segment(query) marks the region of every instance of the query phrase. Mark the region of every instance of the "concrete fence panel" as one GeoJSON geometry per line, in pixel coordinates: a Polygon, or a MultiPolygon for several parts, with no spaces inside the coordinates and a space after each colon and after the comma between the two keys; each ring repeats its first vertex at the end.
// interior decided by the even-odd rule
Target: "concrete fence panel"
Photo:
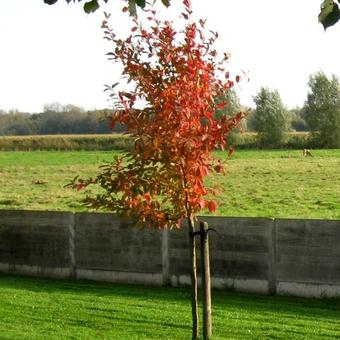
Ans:
{"type": "Polygon", "coordinates": [[[215,286],[224,286],[241,291],[246,291],[263,293],[267,293],[269,288],[268,284],[270,276],[271,264],[270,258],[271,254],[271,236],[273,221],[269,219],[245,218],[223,218],[211,217],[206,220],[214,231],[210,232],[211,250],[211,269],[215,286]]]}
{"type": "MultiPolygon", "coordinates": [[[[269,282],[273,276],[271,276],[272,236],[273,220],[268,219],[246,218],[236,218],[214,217],[201,217],[198,219],[207,222],[212,230],[209,232],[210,244],[210,249],[211,273],[213,286],[221,288],[225,287],[240,290],[267,293],[269,289],[269,282]]],[[[169,231],[169,256],[170,278],[171,284],[175,286],[186,284],[190,284],[190,269],[189,252],[188,248],[189,242],[188,229],[185,223],[182,229],[169,231]]],[[[200,255],[198,250],[197,254],[198,260],[198,271],[200,271],[200,255]]],[[[197,243],[199,247],[199,237],[197,237],[197,243]]]]}
{"type": "Polygon", "coordinates": [[[76,273],[77,277],[95,280],[100,280],[124,282],[133,282],[162,284],[163,280],[162,267],[162,232],[152,229],[138,229],[129,221],[110,214],[86,213],[77,213],[75,216],[75,253],[76,273]]]}
{"type": "Polygon", "coordinates": [[[276,256],[277,278],[278,293],[283,294],[294,294],[294,291],[299,291],[298,295],[309,296],[332,296],[336,291],[340,292],[340,221],[326,220],[301,220],[281,219],[276,221],[277,228],[276,235],[277,252],[276,256]]]}
{"type": "Polygon", "coordinates": [[[73,219],[73,214],[69,213],[59,212],[21,211],[0,211],[0,269],[6,272],[18,274],[24,274],[65,278],[72,277],[71,264],[71,260],[69,248],[70,229],[73,219]]]}
{"type": "MultiPolygon", "coordinates": [[[[120,218],[108,213],[80,213],[0,210],[0,272],[17,274],[116,282],[136,283],[177,286],[190,284],[189,234],[186,224],[179,230],[171,230],[137,229],[130,220],[120,218]]],[[[340,296],[340,220],[303,220],[281,219],[209,217],[198,218],[209,223],[210,252],[212,287],[270,294],[285,294],[310,297],[340,296]]],[[[200,240],[197,236],[198,274],[200,270],[199,246],[200,240]]]]}

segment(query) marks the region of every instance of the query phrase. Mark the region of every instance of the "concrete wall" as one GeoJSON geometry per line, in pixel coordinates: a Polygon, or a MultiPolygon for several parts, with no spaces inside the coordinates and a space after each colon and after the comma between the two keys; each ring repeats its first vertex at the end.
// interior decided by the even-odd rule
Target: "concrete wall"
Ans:
{"type": "Polygon", "coordinates": [[[163,284],[162,267],[162,232],[151,229],[137,229],[129,221],[107,214],[84,213],[75,215],[75,248],[76,270],[77,278],[84,279],[120,282],[146,283],[163,284]]]}
{"type": "MultiPolygon", "coordinates": [[[[271,261],[271,246],[272,220],[268,219],[251,218],[204,217],[204,221],[208,222],[210,228],[216,230],[210,232],[209,236],[210,240],[210,254],[212,283],[214,287],[249,291],[265,293],[269,291],[268,278],[270,277],[271,261]]],[[[169,233],[169,245],[170,279],[172,285],[190,284],[190,278],[188,274],[190,269],[190,264],[188,258],[188,242],[187,229],[184,228],[179,231],[174,231],[169,233]]],[[[200,270],[200,259],[197,264],[200,270]]]]}
{"type": "MultiPolygon", "coordinates": [[[[181,230],[167,231],[169,230],[136,229],[130,221],[109,214],[24,211],[12,211],[0,210],[0,272],[17,274],[64,278],[85,279],[104,281],[178,286],[190,284],[189,269],[188,232],[185,224],[181,230]]],[[[209,233],[212,285],[217,288],[268,294],[285,294],[308,297],[340,296],[340,221],[332,220],[293,220],[254,218],[203,217],[202,220],[209,222],[209,227],[215,229],[209,233]]],[[[197,267],[200,271],[200,260],[197,267]]]]}
{"type": "Polygon", "coordinates": [[[301,296],[329,296],[340,295],[340,221],[308,220],[277,220],[275,224],[276,231],[275,236],[276,250],[275,263],[277,287],[278,294],[295,294],[301,296]]]}
{"type": "Polygon", "coordinates": [[[70,246],[69,242],[70,238],[70,228],[73,224],[73,215],[68,213],[46,212],[12,211],[0,211],[0,270],[3,272],[44,276],[51,277],[71,277],[72,273],[70,246]]]}

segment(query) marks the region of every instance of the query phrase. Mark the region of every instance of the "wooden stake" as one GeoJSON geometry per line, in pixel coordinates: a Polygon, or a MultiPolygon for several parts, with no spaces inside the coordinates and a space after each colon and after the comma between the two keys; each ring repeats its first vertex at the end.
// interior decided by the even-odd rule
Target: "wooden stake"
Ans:
{"type": "Polygon", "coordinates": [[[189,228],[189,252],[191,264],[191,288],[192,294],[191,298],[192,312],[192,340],[197,340],[199,336],[199,331],[198,308],[198,300],[197,279],[196,256],[196,251],[195,232],[194,221],[192,217],[188,218],[189,228]]]}

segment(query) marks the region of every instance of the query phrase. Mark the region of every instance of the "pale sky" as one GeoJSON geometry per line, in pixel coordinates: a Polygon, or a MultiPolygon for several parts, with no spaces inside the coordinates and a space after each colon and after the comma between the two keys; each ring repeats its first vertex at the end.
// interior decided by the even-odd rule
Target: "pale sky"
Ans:
{"type": "MultiPolygon", "coordinates": [[[[120,10],[123,6],[122,0],[111,0],[94,14],[87,15],[83,12],[81,4],[68,4],[63,0],[52,6],[45,5],[42,0],[1,0],[0,21],[0,109],[6,110],[15,109],[28,112],[41,112],[44,104],[58,101],[63,104],[73,104],[88,109],[110,107],[107,93],[103,92],[104,84],[112,84],[121,79],[116,67],[107,60],[105,53],[110,51],[111,45],[103,39],[100,27],[104,10],[112,13],[112,26],[123,34],[127,27],[123,14],[120,10]]],[[[243,81],[237,90],[243,104],[253,106],[252,98],[262,86],[278,90],[284,103],[290,108],[301,106],[306,98],[309,75],[322,69],[327,75],[335,74],[340,77],[340,23],[324,31],[322,25],[317,21],[321,0],[192,0],[193,9],[196,16],[207,19],[207,27],[219,33],[218,50],[231,52],[230,68],[235,75],[245,70],[250,81],[243,81]]],[[[161,9],[169,19],[176,20],[181,4],[181,0],[171,0],[171,10],[161,9]]]]}

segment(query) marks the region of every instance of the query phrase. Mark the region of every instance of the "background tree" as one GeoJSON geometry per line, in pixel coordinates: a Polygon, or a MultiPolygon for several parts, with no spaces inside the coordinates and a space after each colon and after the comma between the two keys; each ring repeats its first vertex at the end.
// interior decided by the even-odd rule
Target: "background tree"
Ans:
{"type": "Polygon", "coordinates": [[[30,119],[31,115],[25,112],[21,112],[17,110],[11,110],[8,112],[1,110],[0,117],[0,135],[26,135],[35,134],[37,130],[36,124],[30,119]]]}
{"type": "MultiPolygon", "coordinates": [[[[115,91],[117,84],[107,88],[113,95],[116,110],[112,118],[112,127],[118,122],[125,126],[127,131],[135,140],[134,149],[103,168],[103,172],[93,179],[75,179],[73,186],[79,189],[90,184],[100,185],[102,194],[95,197],[87,197],[87,203],[90,207],[107,209],[119,215],[128,216],[140,224],[158,228],[180,228],[183,219],[187,220],[189,230],[192,294],[193,339],[198,339],[198,323],[195,224],[198,212],[205,208],[214,213],[218,204],[213,200],[214,190],[205,185],[204,179],[211,172],[223,172],[223,163],[213,157],[212,150],[226,146],[226,137],[244,115],[215,117],[216,110],[225,107],[225,102],[216,103],[214,99],[222,96],[233,86],[234,81],[223,68],[230,55],[225,53],[220,59],[213,47],[218,33],[205,34],[205,21],[201,20],[197,23],[191,20],[191,3],[187,0],[183,0],[184,8],[182,12],[184,23],[182,30],[175,30],[171,22],[158,20],[152,8],[147,10],[149,26],[145,27],[136,18],[132,19],[131,35],[124,39],[119,39],[108,25],[107,20],[103,22],[105,37],[113,43],[113,52],[108,53],[109,58],[123,66],[123,74],[134,88],[127,91],[115,91]],[[141,101],[146,105],[142,110],[139,106],[141,101]]],[[[123,12],[129,10],[125,6],[123,12]]]]}
{"type": "MultiPolygon", "coordinates": [[[[241,105],[240,100],[234,88],[229,88],[222,97],[216,97],[215,102],[218,108],[215,113],[215,118],[220,119],[224,116],[231,117],[235,115],[240,112],[246,112],[245,108],[241,105]],[[219,104],[224,103],[226,104],[224,106],[219,104]]],[[[237,144],[240,138],[240,133],[247,130],[247,122],[245,118],[240,121],[237,128],[233,129],[228,136],[228,144],[231,145],[237,144]]],[[[239,78],[236,79],[239,81],[239,78]]]]}
{"type": "Polygon", "coordinates": [[[118,123],[113,130],[109,124],[112,112],[108,109],[87,111],[81,108],[71,104],[65,105],[58,103],[45,104],[43,113],[33,113],[33,114],[11,110],[8,112],[0,110],[0,135],[20,135],[73,134],[109,134],[113,132],[123,132],[124,128],[118,123]]]}
{"type": "Polygon", "coordinates": [[[290,117],[288,111],[283,104],[278,91],[277,90],[271,91],[270,89],[262,87],[259,92],[254,98],[254,100],[256,107],[253,116],[253,123],[255,131],[258,133],[259,144],[263,146],[279,147],[285,140],[290,126],[290,117]]]}
{"type": "Polygon", "coordinates": [[[329,78],[322,72],[318,72],[313,75],[311,75],[308,83],[309,91],[303,110],[303,115],[318,144],[327,147],[340,147],[340,88],[339,79],[333,75],[329,78]]]}
{"type": "Polygon", "coordinates": [[[303,117],[303,112],[302,108],[298,107],[295,107],[289,111],[291,118],[291,126],[294,132],[295,131],[301,132],[303,131],[307,131],[308,129],[307,124],[304,118],[303,117]]]}
{"type": "Polygon", "coordinates": [[[36,121],[39,127],[39,134],[68,134],[75,133],[73,134],[81,133],[82,129],[83,122],[86,116],[85,111],[81,108],[70,104],[66,105],[62,105],[59,103],[52,103],[44,105],[44,113],[38,116],[40,117],[36,117],[36,121]]]}

